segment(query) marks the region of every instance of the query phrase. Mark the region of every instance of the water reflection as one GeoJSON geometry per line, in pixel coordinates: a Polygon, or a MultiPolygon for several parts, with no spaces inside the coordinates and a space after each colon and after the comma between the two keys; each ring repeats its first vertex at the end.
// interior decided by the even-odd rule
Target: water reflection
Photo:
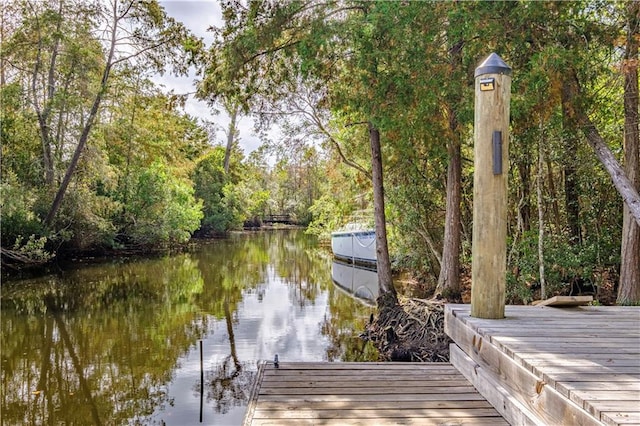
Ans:
{"type": "Polygon", "coordinates": [[[332,278],[335,283],[349,294],[358,299],[371,306],[375,305],[379,292],[377,270],[335,260],[332,263],[332,278]]]}
{"type": "Polygon", "coordinates": [[[259,359],[272,359],[277,352],[283,361],[296,360],[377,360],[375,350],[357,338],[371,310],[335,289],[331,282],[330,259],[317,249],[314,240],[299,232],[265,232],[208,243],[194,252],[160,258],[75,267],[58,274],[3,283],[1,299],[2,395],[2,424],[199,424],[201,382],[199,340],[204,342],[204,424],[240,424],[259,359]]]}

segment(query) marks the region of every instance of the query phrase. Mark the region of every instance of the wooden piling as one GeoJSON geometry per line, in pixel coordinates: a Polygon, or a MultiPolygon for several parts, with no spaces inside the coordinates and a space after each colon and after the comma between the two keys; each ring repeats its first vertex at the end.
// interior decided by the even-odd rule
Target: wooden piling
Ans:
{"type": "Polygon", "coordinates": [[[511,70],[497,54],[492,53],[475,70],[474,164],[473,221],[471,316],[480,318],[495,319],[504,317],[505,303],[506,269],[507,209],[507,190],[511,70]]]}

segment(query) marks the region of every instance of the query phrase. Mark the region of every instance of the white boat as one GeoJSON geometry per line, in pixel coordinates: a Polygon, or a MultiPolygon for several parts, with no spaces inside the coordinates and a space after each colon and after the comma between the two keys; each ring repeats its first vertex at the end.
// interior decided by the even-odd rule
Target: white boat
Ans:
{"type": "Polygon", "coordinates": [[[375,269],[359,267],[353,264],[349,264],[334,260],[332,264],[332,278],[337,287],[366,304],[371,306],[375,305],[378,294],[378,280],[377,273],[375,269]]]}
{"type": "Polygon", "coordinates": [[[353,263],[375,264],[377,262],[376,251],[376,239],[375,230],[366,228],[356,223],[350,223],[343,230],[332,232],[331,239],[332,251],[335,257],[353,263]]]}

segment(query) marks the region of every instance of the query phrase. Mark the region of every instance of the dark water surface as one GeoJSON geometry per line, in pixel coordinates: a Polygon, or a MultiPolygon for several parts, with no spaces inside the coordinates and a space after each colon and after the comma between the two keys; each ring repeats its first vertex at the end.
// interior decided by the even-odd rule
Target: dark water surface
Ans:
{"type": "Polygon", "coordinates": [[[337,289],[331,278],[332,263],[329,255],[301,231],[274,231],[235,235],[230,238],[203,244],[192,252],[158,258],[74,266],[56,274],[31,279],[3,281],[1,295],[1,336],[2,386],[1,425],[127,425],[135,424],[200,425],[237,425],[241,423],[259,360],[272,360],[277,353],[281,361],[376,361],[377,352],[357,337],[373,309],[337,289]],[[200,340],[203,348],[203,372],[200,367],[200,340]]]}

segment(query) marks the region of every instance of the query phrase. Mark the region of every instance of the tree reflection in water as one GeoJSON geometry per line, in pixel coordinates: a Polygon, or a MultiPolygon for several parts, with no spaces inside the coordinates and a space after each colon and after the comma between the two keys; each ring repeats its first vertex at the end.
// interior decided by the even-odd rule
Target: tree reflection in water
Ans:
{"type": "MultiPolygon", "coordinates": [[[[238,358],[235,342],[235,337],[233,329],[233,323],[229,306],[228,301],[225,301],[224,306],[225,318],[228,336],[230,352],[221,362],[217,363],[213,368],[206,371],[204,387],[206,395],[206,402],[214,404],[215,412],[224,414],[228,412],[231,407],[245,406],[248,402],[256,373],[256,371],[249,369],[253,366],[246,362],[241,362],[238,358]]],[[[199,383],[195,388],[196,392],[201,392],[201,387],[199,383]]]]}
{"type": "Polygon", "coordinates": [[[72,267],[34,279],[4,280],[1,293],[2,421],[3,425],[42,424],[197,424],[201,388],[198,341],[206,341],[207,361],[204,365],[205,419],[223,424],[235,423],[247,403],[259,360],[270,359],[278,352],[284,360],[376,360],[377,354],[357,338],[371,310],[336,290],[331,282],[330,257],[318,249],[314,241],[300,232],[263,232],[209,243],[192,252],[150,259],[141,259],[72,267]]]}

